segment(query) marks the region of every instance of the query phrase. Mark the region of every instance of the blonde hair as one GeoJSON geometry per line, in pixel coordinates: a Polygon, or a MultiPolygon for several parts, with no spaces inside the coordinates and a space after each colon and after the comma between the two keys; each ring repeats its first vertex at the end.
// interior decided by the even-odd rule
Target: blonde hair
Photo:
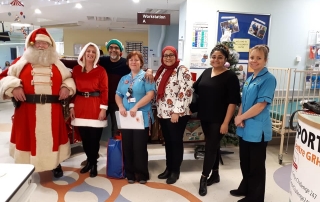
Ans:
{"type": "Polygon", "coordinates": [[[259,45],[257,45],[253,47],[249,50],[249,54],[254,50],[262,51],[263,52],[265,57],[265,61],[267,61],[269,52],[269,47],[267,45],[263,44],[259,45]]]}

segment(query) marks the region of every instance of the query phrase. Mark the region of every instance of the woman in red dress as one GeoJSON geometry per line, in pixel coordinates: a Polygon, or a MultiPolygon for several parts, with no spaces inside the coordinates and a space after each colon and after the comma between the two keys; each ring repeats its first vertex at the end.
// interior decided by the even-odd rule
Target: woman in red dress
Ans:
{"type": "Polygon", "coordinates": [[[107,126],[106,114],[108,99],[108,79],[107,74],[104,68],[97,64],[100,56],[99,49],[96,44],[89,42],[91,43],[86,44],[79,55],[78,60],[78,65],[73,68],[73,75],[76,85],[77,93],[70,105],[71,124],[78,127],[82,142],[84,151],[87,157],[87,164],[81,169],[80,173],[86,173],[90,170],[90,177],[97,177],[97,153],[99,152],[100,144],[100,140],[103,128],[107,126]]]}

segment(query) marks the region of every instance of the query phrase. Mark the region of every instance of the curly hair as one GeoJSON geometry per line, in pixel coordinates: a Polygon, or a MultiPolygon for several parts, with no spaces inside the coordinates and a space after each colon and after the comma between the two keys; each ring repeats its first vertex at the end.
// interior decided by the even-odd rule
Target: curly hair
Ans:
{"type": "Polygon", "coordinates": [[[210,54],[211,57],[212,55],[215,51],[219,51],[220,52],[224,55],[227,60],[229,59],[230,55],[229,48],[226,46],[222,44],[217,44],[212,50],[210,54]]]}

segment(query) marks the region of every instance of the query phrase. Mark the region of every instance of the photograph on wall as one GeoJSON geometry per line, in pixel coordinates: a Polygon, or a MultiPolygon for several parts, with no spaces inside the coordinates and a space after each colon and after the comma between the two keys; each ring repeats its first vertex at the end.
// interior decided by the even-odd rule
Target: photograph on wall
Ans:
{"type": "Polygon", "coordinates": [[[248,64],[237,64],[236,67],[237,70],[236,73],[239,80],[240,85],[241,89],[243,85],[247,78],[248,64]]]}
{"type": "Polygon", "coordinates": [[[254,21],[252,21],[248,31],[248,35],[249,34],[253,36],[258,37],[258,38],[263,39],[266,33],[267,29],[268,28],[264,25],[258,22],[254,21]]]}
{"type": "Polygon", "coordinates": [[[238,20],[239,19],[235,18],[233,19],[221,22],[220,25],[221,31],[223,36],[226,31],[230,31],[231,33],[232,34],[240,31],[238,20]]]}

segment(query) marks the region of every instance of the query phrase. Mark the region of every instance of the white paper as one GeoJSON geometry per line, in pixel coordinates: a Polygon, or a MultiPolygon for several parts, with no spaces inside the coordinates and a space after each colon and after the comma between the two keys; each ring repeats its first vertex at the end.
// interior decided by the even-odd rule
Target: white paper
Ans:
{"type": "Polygon", "coordinates": [[[127,116],[125,117],[121,115],[119,111],[117,111],[115,112],[118,128],[121,129],[144,129],[144,121],[142,111],[137,111],[136,115],[135,117],[131,117],[130,113],[131,112],[127,111],[127,116]]]}

